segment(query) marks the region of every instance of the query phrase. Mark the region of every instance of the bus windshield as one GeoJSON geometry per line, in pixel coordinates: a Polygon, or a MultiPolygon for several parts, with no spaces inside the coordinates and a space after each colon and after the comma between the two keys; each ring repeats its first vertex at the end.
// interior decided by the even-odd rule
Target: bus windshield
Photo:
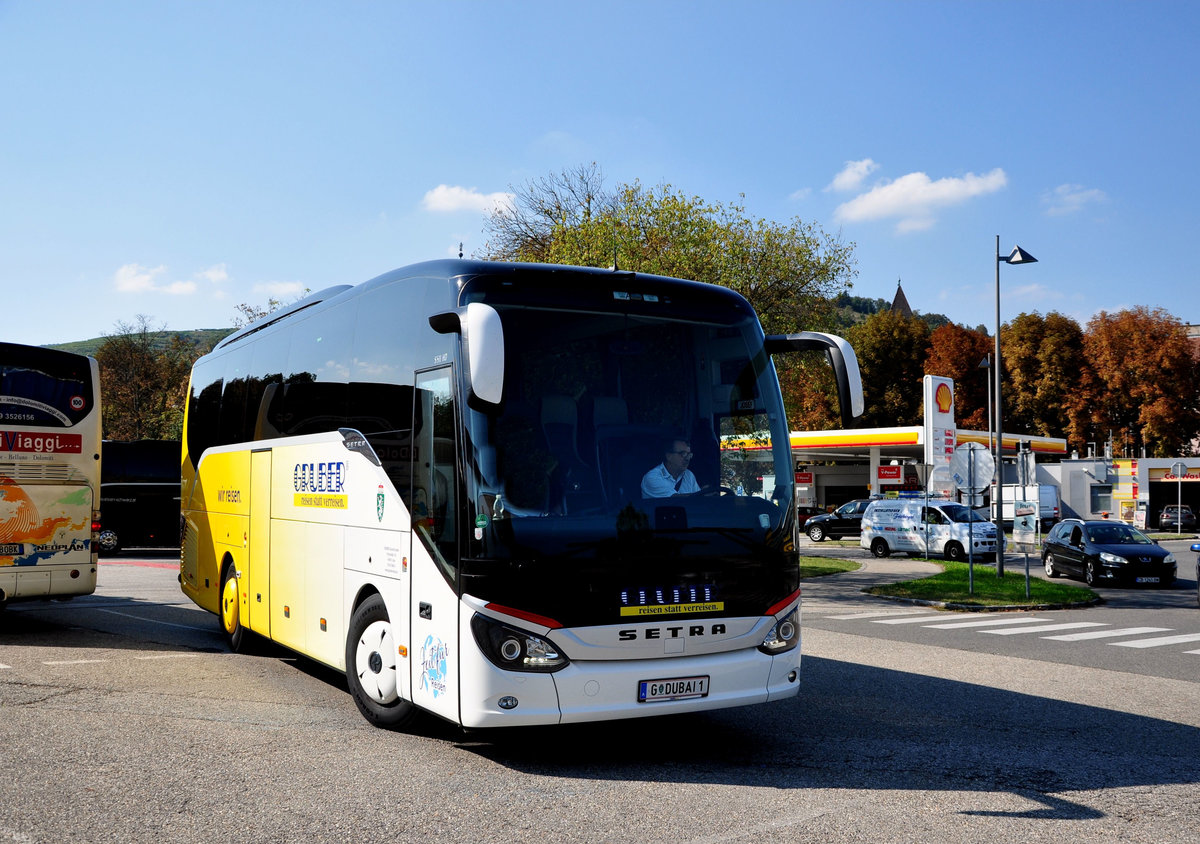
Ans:
{"type": "Polygon", "coordinates": [[[561,616],[565,586],[578,595],[603,593],[610,619],[614,601],[664,601],[699,587],[735,604],[748,599],[747,612],[760,613],[763,594],[787,594],[795,562],[792,544],[792,471],[788,430],[773,367],[764,353],[762,329],[751,314],[690,314],[684,319],[637,313],[584,312],[498,304],[506,343],[504,401],[496,412],[467,410],[468,553],[463,555],[463,591],[525,607],[540,593],[561,616]],[[648,472],[664,473],[664,457],[671,452],[691,452],[686,465],[700,491],[666,497],[644,497],[642,482],[648,472]],[[757,595],[731,594],[732,569],[741,567],[737,580],[757,595]],[[746,565],[764,568],[760,579],[746,575],[746,565]]]}

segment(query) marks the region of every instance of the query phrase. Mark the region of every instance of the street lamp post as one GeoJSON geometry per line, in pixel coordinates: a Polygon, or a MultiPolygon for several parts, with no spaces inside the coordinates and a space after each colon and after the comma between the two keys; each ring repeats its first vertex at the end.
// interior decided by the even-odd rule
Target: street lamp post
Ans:
{"type": "Polygon", "coordinates": [[[989,353],[980,363],[978,367],[986,370],[987,386],[986,396],[987,412],[987,428],[989,436],[989,452],[994,453],[994,445],[992,415],[992,390],[991,367],[991,356],[989,353]]]}
{"type": "MultiPolygon", "coordinates": [[[[1017,264],[1033,263],[1038,260],[1016,245],[1008,256],[1002,258],[1000,254],[1000,238],[997,234],[996,239],[995,304],[996,308],[996,329],[994,341],[995,389],[995,423],[996,431],[995,452],[996,494],[995,498],[996,514],[995,520],[1000,540],[999,545],[1003,545],[1003,491],[1002,454],[1003,448],[1001,388],[1002,380],[1000,338],[1001,317],[1000,306],[1000,263],[1017,264]]],[[[1002,551],[997,548],[997,576],[1002,577],[1004,572],[1002,551]]]]}

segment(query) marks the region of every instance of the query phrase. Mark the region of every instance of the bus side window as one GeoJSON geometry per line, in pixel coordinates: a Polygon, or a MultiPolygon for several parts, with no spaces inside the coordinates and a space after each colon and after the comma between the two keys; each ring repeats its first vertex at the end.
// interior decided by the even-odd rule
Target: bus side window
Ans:
{"type": "Polygon", "coordinates": [[[413,528],[431,548],[446,577],[453,583],[456,574],[458,526],[456,492],[457,484],[455,411],[450,367],[417,373],[414,407],[413,440],[414,446],[412,504],[413,528]]]}

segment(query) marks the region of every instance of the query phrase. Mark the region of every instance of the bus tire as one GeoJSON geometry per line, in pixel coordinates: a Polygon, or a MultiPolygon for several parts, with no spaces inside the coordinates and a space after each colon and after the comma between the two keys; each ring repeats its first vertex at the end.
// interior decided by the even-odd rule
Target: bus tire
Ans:
{"type": "Polygon", "coordinates": [[[876,538],[871,542],[870,550],[874,557],[879,558],[885,558],[889,556],[890,550],[886,541],[882,538],[876,538]]]}
{"type": "Polygon", "coordinates": [[[956,542],[950,542],[945,545],[944,554],[946,559],[951,561],[960,562],[965,558],[965,553],[962,545],[956,542]]]}
{"type": "Polygon", "coordinates": [[[244,652],[247,644],[248,632],[241,622],[240,615],[239,580],[236,568],[232,559],[227,559],[223,568],[219,598],[219,611],[221,626],[231,652],[244,652]]]}
{"type": "Polygon", "coordinates": [[[398,648],[382,597],[375,593],[359,605],[351,617],[346,644],[345,658],[347,682],[355,704],[364,718],[377,727],[395,729],[402,727],[414,716],[415,709],[412,703],[401,698],[399,692],[398,648]]]}

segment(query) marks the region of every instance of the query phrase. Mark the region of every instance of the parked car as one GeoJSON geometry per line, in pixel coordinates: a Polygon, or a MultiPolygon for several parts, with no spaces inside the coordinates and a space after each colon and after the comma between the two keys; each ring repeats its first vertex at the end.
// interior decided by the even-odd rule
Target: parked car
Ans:
{"type": "Polygon", "coordinates": [[[1189,505],[1166,505],[1160,513],[1159,518],[1159,530],[1195,530],[1197,526],[1196,516],[1189,505]]]}
{"type": "Polygon", "coordinates": [[[828,537],[837,538],[860,534],[862,517],[871,499],[857,499],[846,503],[831,512],[810,517],[805,524],[806,531],[810,539],[816,543],[828,537]]]}
{"type": "Polygon", "coordinates": [[[801,505],[797,507],[797,522],[801,527],[805,526],[808,520],[812,517],[826,513],[823,509],[813,506],[801,505]]]}
{"type": "Polygon", "coordinates": [[[1089,586],[1105,584],[1151,584],[1168,587],[1174,583],[1177,567],[1175,556],[1135,527],[1119,521],[1067,519],[1057,524],[1047,536],[1043,544],[1043,563],[1047,576],[1054,577],[1064,574],[1083,578],[1089,586]]]}

